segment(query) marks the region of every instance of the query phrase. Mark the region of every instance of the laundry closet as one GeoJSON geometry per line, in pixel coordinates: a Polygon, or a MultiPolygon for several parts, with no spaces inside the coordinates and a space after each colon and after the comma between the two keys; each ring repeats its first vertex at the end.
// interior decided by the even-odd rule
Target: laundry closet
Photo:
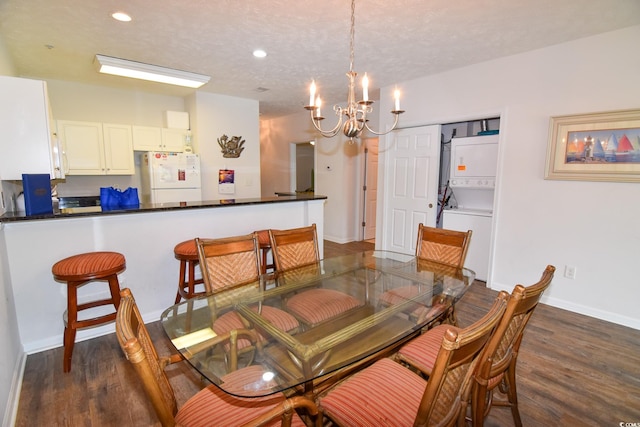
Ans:
{"type": "Polygon", "coordinates": [[[442,228],[461,231],[472,230],[472,236],[464,266],[475,271],[477,280],[486,281],[488,277],[491,243],[494,201],[498,155],[498,143],[500,121],[498,117],[442,125],[438,212],[437,225],[442,228]]]}

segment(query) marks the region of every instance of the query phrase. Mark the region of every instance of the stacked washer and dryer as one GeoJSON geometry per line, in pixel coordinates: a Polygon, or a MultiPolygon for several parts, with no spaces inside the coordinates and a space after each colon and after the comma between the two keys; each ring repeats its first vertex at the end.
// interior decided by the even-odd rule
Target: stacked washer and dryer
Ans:
{"type": "Polygon", "coordinates": [[[453,193],[453,197],[456,203],[449,209],[443,211],[442,228],[463,231],[471,229],[473,232],[466,259],[465,266],[476,272],[476,279],[486,281],[488,277],[489,261],[491,242],[493,209],[498,153],[498,134],[453,138],[451,142],[449,185],[453,193]]]}

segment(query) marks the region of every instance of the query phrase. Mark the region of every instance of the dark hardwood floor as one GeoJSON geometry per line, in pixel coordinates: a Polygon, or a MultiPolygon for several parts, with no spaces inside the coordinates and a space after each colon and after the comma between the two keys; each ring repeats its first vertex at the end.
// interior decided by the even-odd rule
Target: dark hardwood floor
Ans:
{"type": "MultiPolygon", "coordinates": [[[[618,426],[622,423],[640,423],[640,331],[543,305],[538,307],[525,334],[518,363],[518,390],[520,411],[524,426],[618,426]]],[[[16,426],[155,426],[160,425],[135,375],[119,347],[114,334],[77,343],[74,352],[72,371],[66,375],[62,371],[62,347],[28,356],[21,393],[16,426]]],[[[478,318],[488,309],[497,293],[476,282],[456,307],[460,324],[466,325],[478,318]]],[[[185,363],[177,363],[167,369],[180,405],[203,385],[199,376],[185,363]]],[[[325,258],[374,247],[370,244],[361,242],[342,245],[325,241],[325,258]]],[[[157,321],[147,325],[160,354],[170,354],[170,345],[157,321]]],[[[486,422],[487,426],[513,426],[509,409],[494,408],[486,422]]],[[[522,284],[534,283],[539,277],[521,277],[522,284]]],[[[545,266],[540,265],[540,274],[545,266]]]]}

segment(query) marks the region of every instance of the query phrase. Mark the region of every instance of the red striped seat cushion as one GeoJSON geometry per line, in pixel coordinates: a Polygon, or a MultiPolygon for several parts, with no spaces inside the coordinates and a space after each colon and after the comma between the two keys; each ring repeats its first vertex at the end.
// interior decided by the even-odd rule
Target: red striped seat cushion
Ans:
{"type": "Polygon", "coordinates": [[[398,351],[398,357],[402,360],[407,362],[427,374],[430,374],[435,362],[442,343],[445,332],[449,329],[459,330],[460,329],[450,325],[443,324],[433,328],[413,339],[398,351]]]}
{"type": "Polygon", "coordinates": [[[411,315],[417,319],[427,321],[441,317],[447,310],[450,306],[446,304],[442,303],[437,303],[430,307],[422,306],[413,311],[411,315]]]}
{"type": "Polygon", "coordinates": [[[195,239],[184,241],[178,244],[174,248],[174,255],[177,259],[194,260],[198,261],[198,254],[195,239]]]}
{"type": "MultiPolygon", "coordinates": [[[[280,309],[262,304],[261,315],[281,331],[289,332],[299,327],[299,322],[294,316],[280,309]]],[[[216,319],[213,324],[213,330],[220,335],[228,332],[232,330],[247,328],[240,315],[236,312],[228,312],[216,319]]],[[[251,345],[250,341],[246,339],[238,339],[238,350],[251,345]]],[[[259,306],[255,306],[251,308],[257,312],[259,306]]]]}
{"type": "MultiPolygon", "coordinates": [[[[225,393],[216,386],[210,385],[188,400],[179,410],[175,418],[177,425],[185,427],[232,427],[239,426],[259,416],[268,411],[285,399],[283,393],[261,398],[238,398],[225,393]]],[[[292,422],[292,426],[299,427],[305,427],[304,423],[295,413],[292,422]]],[[[277,426],[281,424],[279,418],[272,423],[268,426],[277,426]]]]}
{"type": "Polygon", "coordinates": [[[408,299],[411,299],[419,294],[419,286],[409,285],[411,286],[406,286],[395,288],[385,292],[380,296],[379,301],[388,305],[396,305],[404,302],[408,299]]]}
{"type": "Polygon", "coordinates": [[[318,288],[304,291],[295,295],[288,300],[286,304],[288,310],[308,324],[313,325],[324,321],[341,314],[362,304],[359,300],[351,296],[333,289],[326,289],[318,288]]]}
{"type": "Polygon", "coordinates": [[[75,279],[86,280],[93,278],[101,278],[113,274],[118,273],[125,268],[126,264],[124,255],[116,252],[103,251],[101,252],[93,252],[74,255],[59,261],[54,264],[52,268],[52,273],[56,279],[63,281],[71,281],[75,279]]]}
{"type": "Polygon", "coordinates": [[[319,400],[319,404],[324,410],[325,414],[342,426],[359,427],[390,426],[401,427],[412,426],[418,410],[420,402],[427,384],[425,380],[401,365],[389,359],[382,359],[344,381],[319,400]]]}
{"type": "Polygon", "coordinates": [[[266,375],[264,374],[270,372],[260,365],[250,365],[229,373],[220,378],[224,386],[225,392],[242,396],[258,394],[264,394],[277,385],[274,379],[275,375],[266,375]]]}
{"type": "Polygon", "coordinates": [[[266,248],[270,248],[270,242],[269,231],[267,230],[259,230],[261,231],[256,231],[258,238],[258,240],[260,247],[266,248]]]}
{"type": "MultiPolygon", "coordinates": [[[[396,288],[385,292],[379,297],[379,301],[387,305],[395,305],[400,304],[409,299],[416,297],[420,292],[419,286],[411,285],[396,288]]],[[[412,305],[409,310],[414,318],[428,320],[436,318],[443,314],[448,307],[446,304],[438,303],[432,306],[425,306],[420,304],[412,305]]]]}

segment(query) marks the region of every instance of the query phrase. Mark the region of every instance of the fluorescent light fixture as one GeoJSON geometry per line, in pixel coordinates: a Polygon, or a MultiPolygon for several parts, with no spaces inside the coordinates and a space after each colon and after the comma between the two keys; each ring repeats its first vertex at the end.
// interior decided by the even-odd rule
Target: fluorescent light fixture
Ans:
{"type": "Polygon", "coordinates": [[[149,64],[117,58],[101,55],[96,55],[94,62],[99,72],[109,74],[176,85],[194,88],[198,88],[205,84],[210,80],[209,76],[194,73],[185,71],[167,68],[149,64]]]}

